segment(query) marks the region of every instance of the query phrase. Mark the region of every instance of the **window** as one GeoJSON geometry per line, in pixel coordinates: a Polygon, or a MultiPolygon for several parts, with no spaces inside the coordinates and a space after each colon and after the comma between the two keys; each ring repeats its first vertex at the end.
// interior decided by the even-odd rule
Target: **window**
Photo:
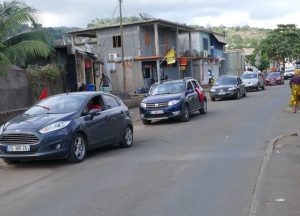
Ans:
{"type": "Polygon", "coordinates": [[[121,47],[122,43],[121,45],[121,36],[113,36],[113,48],[121,47]]]}
{"type": "Polygon", "coordinates": [[[103,97],[105,101],[107,108],[110,109],[115,108],[120,106],[119,102],[113,97],[108,95],[103,95],[103,97]]]}
{"type": "Polygon", "coordinates": [[[187,90],[193,90],[193,88],[191,82],[188,82],[187,86],[187,90]]]}
{"type": "Polygon", "coordinates": [[[203,50],[208,50],[208,38],[203,38],[203,50]]]}

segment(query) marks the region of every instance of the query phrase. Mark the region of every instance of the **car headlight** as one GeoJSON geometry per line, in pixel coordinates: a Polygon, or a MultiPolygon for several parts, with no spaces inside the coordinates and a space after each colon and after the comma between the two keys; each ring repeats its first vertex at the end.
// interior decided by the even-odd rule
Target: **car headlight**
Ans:
{"type": "Polygon", "coordinates": [[[180,102],[180,100],[172,100],[168,102],[168,106],[172,106],[180,102]]]}
{"type": "Polygon", "coordinates": [[[143,108],[146,108],[146,103],[143,103],[143,102],[139,105],[143,108]]]}
{"type": "Polygon", "coordinates": [[[216,90],[215,89],[211,89],[210,92],[216,92],[216,90]]]}
{"type": "Polygon", "coordinates": [[[237,89],[235,87],[231,87],[227,90],[232,91],[237,89]]]}
{"type": "Polygon", "coordinates": [[[43,134],[58,130],[65,128],[71,121],[58,121],[60,122],[56,122],[47,126],[40,130],[38,131],[43,134]]]}

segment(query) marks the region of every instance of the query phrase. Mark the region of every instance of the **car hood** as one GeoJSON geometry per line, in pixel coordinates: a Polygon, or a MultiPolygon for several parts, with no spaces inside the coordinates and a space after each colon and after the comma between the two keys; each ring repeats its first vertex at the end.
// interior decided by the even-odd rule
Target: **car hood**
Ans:
{"type": "Polygon", "coordinates": [[[176,100],[180,99],[183,94],[184,93],[180,93],[178,94],[169,94],[157,95],[149,96],[141,101],[144,103],[154,103],[167,102],[172,100],[176,100]]]}
{"type": "Polygon", "coordinates": [[[12,119],[6,123],[4,125],[3,131],[9,130],[30,129],[40,129],[58,121],[70,120],[74,118],[75,112],[71,113],[61,114],[42,114],[29,116],[23,115],[18,116],[12,119]]]}

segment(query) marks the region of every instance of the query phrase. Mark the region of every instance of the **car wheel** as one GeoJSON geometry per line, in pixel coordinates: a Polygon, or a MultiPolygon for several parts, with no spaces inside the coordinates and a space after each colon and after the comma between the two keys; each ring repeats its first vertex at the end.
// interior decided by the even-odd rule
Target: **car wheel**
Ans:
{"type": "Polygon", "coordinates": [[[148,125],[151,124],[151,120],[143,119],[142,118],[142,122],[144,125],[148,125]]]}
{"type": "Polygon", "coordinates": [[[238,89],[235,96],[235,99],[239,99],[240,97],[240,91],[238,89]]]}
{"type": "Polygon", "coordinates": [[[74,136],[74,137],[71,144],[70,149],[68,160],[69,162],[76,163],[81,162],[85,159],[87,151],[86,139],[85,138],[82,134],[78,133],[74,136]]]}
{"type": "Polygon", "coordinates": [[[207,102],[208,101],[204,100],[202,106],[203,107],[199,109],[200,114],[206,114],[207,112],[207,102]]]}
{"type": "Polygon", "coordinates": [[[211,97],[211,101],[215,101],[216,99],[213,97],[211,97]]]}
{"type": "Polygon", "coordinates": [[[3,158],[3,161],[7,164],[16,164],[21,162],[19,160],[15,160],[6,158],[3,158]]]}
{"type": "Polygon", "coordinates": [[[265,90],[265,85],[264,85],[260,88],[263,90],[265,90]]]}
{"type": "Polygon", "coordinates": [[[183,104],[182,107],[180,119],[180,121],[185,122],[189,121],[190,115],[189,108],[187,104],[183,104]]]}
{"type": "Polygon", "coordinates": [[[119,144],[120,147],[123,148],[127,148],[132,146],[133,140],[133,131],[131,127],[129,126],[127,126],[123,135],[122,141],[119,144]]]}
{"type": "Polygon", "coordinates": [[[256,90],[259,91],[260,91],[260,84],[258,83],[256,90]]]}

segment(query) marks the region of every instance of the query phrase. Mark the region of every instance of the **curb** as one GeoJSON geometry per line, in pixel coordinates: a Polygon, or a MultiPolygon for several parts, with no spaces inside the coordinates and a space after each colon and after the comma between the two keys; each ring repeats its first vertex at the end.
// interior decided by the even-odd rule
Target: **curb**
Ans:
{"type": "Polygon", "coordinates": [[[258,191],[260,191],[262,187],[263,175],[267,165],[267,163],[269,160],[276,144],[277,143],[281,140],[287,137],[294,136],[298,136],[298,133],[288,133],[290,134],[286,134],[276,137],[270,141],[264,154],[262,163],[260,168],[258,177],[256,183],[252,199],[249,211],[249,215],[247,216],[256,216],[257,208],[259,204],[257,199],[258,193],[258,191]]]}

